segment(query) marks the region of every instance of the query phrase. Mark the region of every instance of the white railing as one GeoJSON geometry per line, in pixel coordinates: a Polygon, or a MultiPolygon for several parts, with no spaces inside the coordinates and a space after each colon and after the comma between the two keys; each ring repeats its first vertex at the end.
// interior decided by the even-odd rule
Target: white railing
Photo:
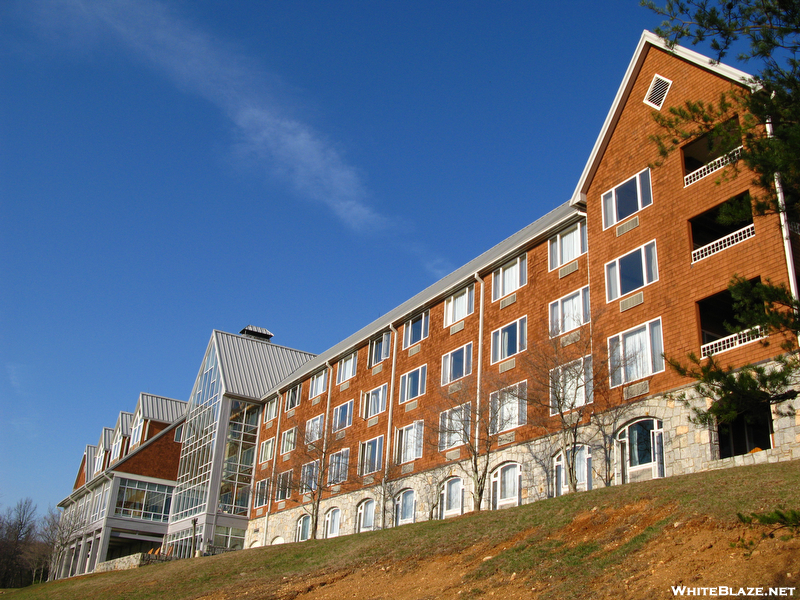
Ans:
{"type": "Polygon", "coordinates": [[[713,354],[714,355],[760,339],[766,336],[766,332],[762,332],[762,328],[757,326],[714,341],[701,346],[701,357],[705,358],[713,354]]]}
{"type": "Polygon", "coordinates": [[[754,236],[755,232],[754,224],[751,223],[745,227],[706,245],[696,249],[692,253],[692,263],[697,262],[754,236]]]}
{"type": "Polygon", "coordinates": [[[702,167],[686,175],[684,179],[684,184],[686,188],[693,183],[737,160],[741,153],[742,147],[740,146],[729,153],[718,158],[708,163],[702,167]]]}

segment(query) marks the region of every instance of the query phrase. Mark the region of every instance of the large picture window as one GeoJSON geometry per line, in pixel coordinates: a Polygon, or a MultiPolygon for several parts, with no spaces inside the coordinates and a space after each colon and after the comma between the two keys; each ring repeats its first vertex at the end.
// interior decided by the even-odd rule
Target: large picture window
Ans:
{"type": "Polygon", "coordinates": [[[610,227],[652,204],[652,199],[649,167],[601,196],[602,197],[604,229],[610,227]]]}
{"type": "Polygon", "coordinates": [[[612,387],[638,380],[665,369],[665,363],[663,355],[663,347],[661,319],[659,318],[609,338],[610,378],[612,387]]]}
{"type": "Polygon", "coordinates": [[[606,264],[606,280],[607,298],[609,302],[652,283],[658,279],[658,272],[656,242],[654,240],[606,264]]]}

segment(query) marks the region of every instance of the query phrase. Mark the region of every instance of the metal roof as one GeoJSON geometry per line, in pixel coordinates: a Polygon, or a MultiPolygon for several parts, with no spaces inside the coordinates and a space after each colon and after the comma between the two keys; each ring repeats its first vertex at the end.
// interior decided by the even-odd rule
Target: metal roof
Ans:
{"type": "Polygon", "coordinates": [[[443,297],[474,280],[474,274],[488,272],[501,265],[522,249],[548,238],[560,228],[584,216],[580,209],[567,202],[554,209],[463,266],[438,281],[344,340],[306,363],[286,379],[269,389],[264,398],[288,387],[304,377],[325,366],[326,361],[331,361],[359,346],[381,331],[388,330],[390,324],[398,324],[443,297]]]}
{"type": "Polygon", "coordinates": [[[225,393],[234,396],[258,400],[268,391],[313,357],[313,354],[274,344],[268,341],[214,330],[212,334],[212,341],[216,346],[218,359],[225,393]]]}
{"type": "Polygon", "coordinates": [[[157,396],[145,393],[141,393],[136,407],[141,411],[142,417],[147,420],[165,423],[172,423],[182,417],[186,411],[187,403],[186,401],[157,396]]]}
{"type": "Polygon", "coordinates": [[[85,466],[85,479],[87,483],[93,476],[94,474],[94,466],[97,448],[96,446],[91,445],[87,445],[85,452],[86,459],[85,466]]]}
{"type": "Polygon", "coordinates": [[[122,411],[119,415],[117,422],[115,426],[115,431],[119,430],[124,437],[130,437],[130,427],[132,420],[133,414],[129,412],[122,411]]]}
{"type": "Polygon", "coordinates": [[[106,427],[103,427],[97,446],[99,448],[101,447],[105,450],[109,450],[113,442],[114,429],[106,427]]]}

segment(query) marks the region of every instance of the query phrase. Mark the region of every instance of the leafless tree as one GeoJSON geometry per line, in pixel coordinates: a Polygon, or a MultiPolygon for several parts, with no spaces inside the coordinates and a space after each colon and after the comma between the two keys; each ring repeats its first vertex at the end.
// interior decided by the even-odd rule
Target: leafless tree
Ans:
{"type": "Polygon", "coordinates": [[[35,542],[36,526],[36,506],[30,498],[25,498],[18,501],[14,508],[8,508],[0,519],[0,588],[20,587],[29,584],[32,580],[32,574],[27,560],[31,545],[35,542]]]}

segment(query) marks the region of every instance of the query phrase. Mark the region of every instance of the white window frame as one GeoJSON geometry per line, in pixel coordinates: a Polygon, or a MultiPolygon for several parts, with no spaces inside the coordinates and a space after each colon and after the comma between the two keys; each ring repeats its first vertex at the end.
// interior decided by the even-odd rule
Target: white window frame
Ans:
{"type": "Polygon", "coordinates": [[[624,254],[605,264],[604,268],[607,294],[607,302],[611,302],[635,292],[659,280],[657,247],[655,239],[624,254]],[[622,266],[621,261],[638,253],[643,285],[622,292],[621,288],[622,278],[622,266]]]}
{"type": "Polygon", "coordinates": [[[297,522],[296,531],[296,542],[302,542],[306,541],[311,538],[311,522],[312,524],[311,515],[305,514],[298,518],[297,522]]]}
{"type": "Polygon", "coordinates": [[[448,478],[442,485],[440,493],[440,519],[463,514],[464,498],[464,488],[463,481],[461,477],[456,476],[448,478]],[[450,502],[455,498],[456,502],[454,503],[450,502]],[[455,492],[452,488],[456,488],[455,492]]]}
{"type": "Polygon", "coordinates": [[[462,320],[474,312],[474,293],[475,287],[474,283],[469,285],[447,298],[444,303],[444,327],[448,327],[462,320]]]}
{"type": "Polygon", "coordinates": [[[254,493],[254,508],[258,508],[267,505],[269,502],[269,478],[256,481],[254,493]]]}
{"type": "Polygon", "coordinates": [[[665,370],[665,361],[663,355],[663,325],[660,317],[638,325],[608,338],[609,360],[611,387],[628,384],[634,381],[640,380],[665,370]],[[627,355],[627,348],[623,347],[625,342],[625,337],[644,329],[646,354],[638,366],[642,367],[641,374],[633,373],[632,377],[628,372],[628,364],[636,364],[636,357],[627,355]],[[617,350],[621,348],[621,353],[617,350]]]}
{"type": "Polygon", "coordinates": [[[337,506],[327,511],[325,515],[325,538],[333,538],[338,536],[340,532],[341,516],[341,511],[337,506]]]}
{"type": "MultiPolygon", "coordinates": [[[[592,457],[591,446],[587,444],[576,444],[569,451],[579,453],[575,460],[576,478],[576,485],[578,490],[592,490],[592,457]]],[[[560,452],[553,457],[553,489],[557,497],[569,492],[569,480],[567,476],[566,464],[563,452],[560,452]]]]}
{"type": "Polygon", "coordinates": [[[567,413],[593,402],[593,385],[592,356],[589,355],[550,370],[550,416],[567,413]]]}
{"type": "Polygon", "coordinates": [[[265,403],[264,410],[264,415],[263,422],[266,423],[276,418],[278,411],[278,399],[279,398],[275,397],[265,403]]]}
{"type": "Polygon", "coordinates": [[[527,381],[525,380],[491,393],[490,394],[490,424],[489,428],[490,434],[498,434],[527,424],[527,381]]]}
{"type": "Polygon", "coordinates": [[[566,228],[550,238],[548,242],[548,271],[550,272],[562,266],[575,260],[587,252],[587,230],[585,221],[580,221],[566,228]],[[568,236],[574,233],[576,234],[575,240],[570,245],[570,252],[565,252],[565,246],[568,242],[568,236]]]}
{"type": "Polygon", "coordinates": [[[300,485],[300,494],[314,493],[317,490],[320,465],[320,461],[317,459],[305,463],[301,466],[300,485]]]}
{"type": "Polygon", "coordinates": [[[274,457],[274,452],[275,438],[274,436],[270,438],[261,442],[259,456],[259,463],[263,463],[269,461],[274,457]]]}
{"type": "Polygon", "coordinates": [[[429,333],[429,311],[425,310],[408,320],[404,325],[403,349],[406,349],[420,342],[428,337],[429,333]],[[418,322],[420,323],[420,337],[416,338],[413,334],[414,325],[418,322]]]}
{"type": "Polygon", "coordinates": [[[297,426],[287,430],[282,433],[281,442],[281,455],[287,454],[295,449],[297,440],[297,426]]]}
{"type": "Polygon", "coordinates": [[[327,389],[327,369],[325,369],[312,376],[309,382],[309,399],[312,399],[324,393],[327,389]]]}
{"type": "Polygon", "coordinates": [[[391,350],[391,332],[385,332],[382,336],[373,339],[370,345],[369,362],[369,366],[372,367],[380,363],[389,358],[391,350]]]}
{"type": "Polygon", "coordinates": [[[500,509],[520,505],[521,477],[522,470],[521,464],[514,462],[501,464],[492,472],[490,482],[491,500],[493,509],[500,509]],[[508,488],[504,489],[504,482],[508,483],[510,479],[504,479],[503,475],[513,469],[510,481],[513,481],[513,493],[509,493],[508,488]]]}
{"type": "Polygon", "coordinates": [[[290,470],[279,473],[276,479],[276,495],[275,497],[276,501],[282,501],[291,497],[292,487],[292,469],[288,469],[290,470]]]}
{"type": "Polygon", "coordinates": [[[331,425],[332,431],[333,433],[346,429],[352,425],[353,417],[354,400],[352,399],[333,408],[333,417],[331,425]],[[345,412],[344,424],[342,424],[342,412],[345,412]]]}
{"type": "MultiPolygon", "coordinates": [[[[110,463],[115,462],[120,456],[122,445],[123,436],[120,430],[116,430],[113,438],[110,455],[110,463]]],[[[179,426],[175,429],[179,429],[183,426],[179,426]]],[[[174,441],[180,442],[180,438],[174,441]]]]}
{"type": "Polygon", "coordinates": [[[375,524],[375,509],[376,505],[374,499],[368,498],[359,503],[357,511],[357,532],[373,531],[375,524]],[[368,524],[365,524],[365,518],[369,519],[368,524]]]}
{"type": "Polygon", "coordinates": [[[387,404],[388,384],[384,384],[376,388],[365,393],[362,398],[362,403],[361,412],[364,416],[365,420],[382,413],[386,410],[387,404]],[[377,405],[373,410],[372,399],[377,394],[377,405]]]}
{"type": "Polygon", "coordinates": [[[355,376],[357,365],[357,351],[356,351],[343,358],[338,362],[337,371],[337,385],[341,384],[355,376]]]}
{"type": "Polygon", "coordinates": [[[285,410],[288,411],[293,409],[299,406],[301,397],[302,384],[298,384],[286,392],[286,397],[285,410]]]}
{"type": "Polygon", "coordinates": [[[348,477],[349,461],[349,454],[350,448],[345,448],[331,454],[329,459],[328,478],[328,485],[338,484],[347,481],[348,477]]]}
{"type": "Polygon", "coordinates": [[[417,420],[406,426],[396,428],[395,432],[396,442],[396,460],[397,464],[402,464],[416,460],[422,457],[424,434],[424,420],[417,420]]]}
{"type": "Polygon", "coordinates": [[[527,346],[527,317],[523,316],[515,321],[513,321],[493,331],[491,337],[491,364],[495,364],[526,350],[527,346]],[[503,338],[503,332],[510,328],[516,328],[516,350],[507,354],[502,354],[501,350],[505,350],[501,345],[503,338]]]}
{"type": "Polygon", "coordinates": [[[359,450],[359,462],[358,469],[361,476],[368,475],[372,473],[377,472],[381,469],[383,460],[384,436],[380,435],[365,442],[360,443],[359,450]]]}
{"type": "Polygon", "coordinates": [[[306,444],[310,444],[321,439],[323,434],[324,418],[324,414],[320,414],[307,420],[305,430],[304,440],[306,444]]]}
{"type": "Polygon", "coordinates": [[[506,263],[494,271],[492,275],[492,302],[496,301],[510,294],[523,287],[527,284],[527,253],[523,253],[514,259],[506,263]]]}
{"type": "Polygon", "coordinates": [[[442,381],[442,385],[446,385],[470,375],[472,371],[472,353],[473,343],[470,342],[442,356],[442,370],[441,375],[442,381]],[[454,362],[454,358],[459,353],[463,353],[462,364],[462,373],[459,375],[453,372],[454,362]]]}
{"type": "MultiPolygon", "coordinates": [[[[616,458],[618,463],[624,463],[625,473],[636,472],[650,468],[654,478],[660,478],[665,476],[663,426],[663,421],[652,417],[646,416],[631,420],[616,434],[617,450],[616,458]],[[646,439],[649,447],[650,459],[646,461],[640,461],[637,453],[636,464],[632,464],[632,457],[634,453],[634,444],[631,440],[632,429],[637,425],[648,421],[652,423],[652,427],[648,430],[649,434],[646,439]],[[625,449],[623,454],[623,444],[625,449]]],[[[621,472],[619,481],[625,482],[621,472]]]]}
{"type": "Polygon", "coordinates": [[[445,451],[455,447],[469,443],[471,427],[472,423],[471,418],[471,403],[468,402],[455,407],[441,412],[439,419],[439,451],[445,451]]]}
{"type": "Polygon", "coordinates": [[[628,218],[639,212],[653,203],[652,190],[652,180],[650,174],[650,169],[646,168],[601,195],[602,202],[601,205],[603,217],[603,230],[607,229],[628,218]],[[618,209],[618,190],[633,180],[636,180],[636,203],[638,208],[632,212],[621,217],[617,217],[618,209]]]}
{"type": "Polygon", "coordinates": [[[416,506],[416,495],[413,489],[405,489],[397,494],[395,501],[395,525],[397,526],[415,522],[416,506]],[[411,516],[404,516],[404,509],[410,508],[411,516]]]}
{"type": "Polygon", "coordinates": [[[422,396],[426,393],[426,387],[427,365],[423,365],[402,375],[400,379],[399,402],[401,404],[422,396]],[[416,392],[413,391],[409,385],[410,380],[414,374],[417,374],[416,381],[417,381],[416,392]]]}
{"type": "Polygon", "coordinates": [[[140,444],[143,433],[144,425],[144,419],[142,414],[137,410],[133,417],[130,431],[129,446],[129,450],[140,444]]]}
{"type": "Polygon", "coordinates": [[[591,314],[589,290],[589,286],[587,285],[564,296],[549,304],[549,319],[550,337],[556,337],[576,329],[590,322],[591,314]],[[571,305],[576,297],[580,308],[578,312],[579,319],[575,319],[574,316],[565,314],[565,308],[571,305]]]}

